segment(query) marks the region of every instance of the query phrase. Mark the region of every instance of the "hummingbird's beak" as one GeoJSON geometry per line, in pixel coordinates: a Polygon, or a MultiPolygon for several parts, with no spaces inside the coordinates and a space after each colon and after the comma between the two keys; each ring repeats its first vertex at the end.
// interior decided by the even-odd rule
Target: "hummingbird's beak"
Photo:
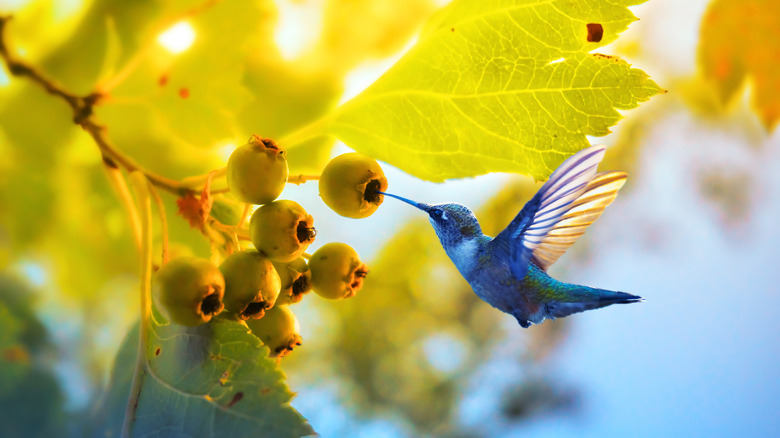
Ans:
{"type": "Polygon", "coordinates": [[[402,201],[429,213],[431,209],[431,206],[427,204],[421,203],[416,202],[399,196],[384,192],[376,191],[377,193],[391,197],[402,201]]]}

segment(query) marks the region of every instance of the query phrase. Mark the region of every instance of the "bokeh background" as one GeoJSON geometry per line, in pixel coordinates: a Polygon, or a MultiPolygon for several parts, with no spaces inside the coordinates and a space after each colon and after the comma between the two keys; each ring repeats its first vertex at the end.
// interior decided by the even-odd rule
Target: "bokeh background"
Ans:
{"type": "MultiPolygon", "coordinates": [[[[312,250],[329,241],[348,241],[372,267],[364,289],[348,302],[327,302],[311,295],[293,308],[301,322],[304,345],[281,363],[297,396],[293,403],[323,437],[357,437],[774,436],[780,434],[780,325],[775,315],[779,305],[780,135],[752,103],[758,81],[753,75],[724,87],[704,74],[698,56],[708,0],[653,0],[631,8],[640,19],[603,53],[617,54],[645,71],[668,92],[627,113],[609,136],[590,140],[610,146],[602,169],[628,170],[630,177],[617,200],[549,272],[557,279],[642,295],[647,302],[584,313],[524,330],[512,319],[478,300],[448,261],[425,217],[411,207],[388,200],[373,217],[358,221],[339,217],[321,203],[315,182],[286,188],[283,197],[297,200],[314,215],[319,234],[312,250]]],[[[108,89],[112,97],[97,109],[115,144],[155,172],[178,179],[222,167],[232,149],[251,133],[278,138],[323,114],[369,85],[413,44],[416,31],[445,0],[299,0],[199,2],[165,7],[154,2],[1,0],[0,11],[16,15],[9,31],[20,54],[74,92],[108,89]],[[181,114],[176,94],[186,84],[198,106],[181,114]],[[155,73],[172,65],[168,86],[155,73]],[[141,50],[149,51],[144,61],[125,71],[141,50]],[[225,53],[206,64],[194,55],[225,53]],[[184,84],[175,82],[182,76],[204,79],[184,84]]],[[[70,123],[69,108],[32,84],[0,69],[0,408],[0,436],[80,436],[107,383],[110,366],[123,335],[137,316],[137,260],[125,213],[107,181],[93,141],[70,123]]],[[[439,184],[426,183],[384,164],[392,191],[427,203],[458,202],[474,208],[487,234],[499,232],[539,186],[528,178],[497,174],[439,184]]],[[[292,172],[314,172],[329,158],[350,149],[330,139],[315,139],[290,151],[292,172]]],[[[174,213],[174,198],[164,194],[177,252],[209,256],[209,243],[174,213]]],[[[757,0],[743,4],[744,15],[732,14],[741,32],[727,34],[737,47],[752,51],[751,22],[772,20],[757,0]]],[[[780,34],[764,37],[764,73],[780,69],[780,34]]],[[[762,92],[764,101],[779,102],[780,96],[762,92]]]]}

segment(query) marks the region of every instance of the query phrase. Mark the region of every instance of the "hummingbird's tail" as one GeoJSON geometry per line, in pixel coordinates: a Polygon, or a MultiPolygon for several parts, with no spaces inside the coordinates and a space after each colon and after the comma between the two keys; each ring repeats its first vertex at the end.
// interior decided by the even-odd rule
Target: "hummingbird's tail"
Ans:
{"type": "Polygon", "coordinates": [[[628,293],[612,291],[587,287],[583,287],[580,293],[574,293],[572,297],[574,300],[565,302],[557,301],[547,304],[547,308],[549,315],[556,318],[571,315],[571,314],[604,307],[614,304],[624,304],[645,301],[642,297],[628,293]]]}

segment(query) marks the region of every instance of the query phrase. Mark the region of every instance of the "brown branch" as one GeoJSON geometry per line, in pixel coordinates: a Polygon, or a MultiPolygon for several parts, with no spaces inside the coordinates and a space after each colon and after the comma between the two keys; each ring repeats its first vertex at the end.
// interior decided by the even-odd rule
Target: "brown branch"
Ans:
{"type": "Polygon", "coordinates": [[[106,128],[95,120],[93,109],[95,105],[104,96],[99,93],[91,93],[85,96],[75,95],[45,76],[42,72],[30,65],[17,59],[9,48],[5,32],[8,24],[12,19],[11,15],[0,16],[0,55],[12,76],[28,78],[45,89],[49,93],[64,100],[73,109],[73,122],[83,128],[94,140],[101,152],[104,162],[110,162],[114,165],[119,164],[129,172],[138,171],[142,172],[155,186],[180,196],[192,191],[191,188],[177,181],[157,175],[144,169],[113,146],[106,135],[106,128]]]}

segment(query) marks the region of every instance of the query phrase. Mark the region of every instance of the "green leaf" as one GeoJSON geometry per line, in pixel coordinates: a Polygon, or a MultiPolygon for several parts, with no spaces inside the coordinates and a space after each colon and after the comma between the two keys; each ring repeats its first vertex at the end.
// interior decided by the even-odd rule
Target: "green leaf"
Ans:
{"type": "MultiPolygon", "coordinates": [[[[187,328],[173,324],[163,326],[152,324],[147,354],[150,360],[144,374],[132,436],[228,436],[236,438],[254,436],[296,437],[314,434],[313,429],[289,403],[293,395],[284,381],[284,375],[274,360],[268,357],[268,349],[241,323],[219,319],[195,328],[187,328]]],[[[138,337],[137,324],[120,348],[112,375],[111,388],[99,418],[104,422],[94,431],[94,436],[119,436],[132,374],[138,337]]]]}
{"type": "Polygon", "coordinates": [[[589,145],[585,135],[602,136],[622,117],[617,110],[629,110],[662,90],[644,73],[616,57],[588,53],[612,41],[636,18],[626,7],[639,1],[592,2],[509,0],[474,1],[456,0],[432,19],[415,47],[373,85],[342,107],[330,126],[330,131],[357,150],[389,163],[421,178],[433,181],[477,175],[495,171],[524,173],[543,180],[568,156],[589,145]],[[589,32],[588,24],[601,26],[603,33],[589,32]]]}

